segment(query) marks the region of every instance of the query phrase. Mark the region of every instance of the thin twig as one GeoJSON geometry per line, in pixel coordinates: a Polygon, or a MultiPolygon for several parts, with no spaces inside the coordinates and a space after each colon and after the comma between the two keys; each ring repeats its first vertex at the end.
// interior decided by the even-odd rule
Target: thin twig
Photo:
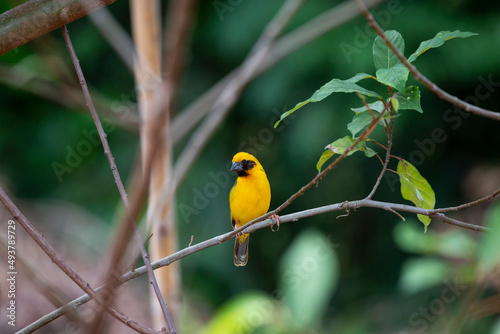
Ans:
{"type": "Polygon", "coordinates": [[[274,42],[286,25],[297,11],[304,0],[288,0],[267,26],[262,34],[252,49],[235,77],[227,84],[218,97],[212,108],[210,114],[197,131],[193,134],[180,155],[174,167],[173,181],[170,191],[170,196],[175,193],[179,185],[185,177],[201,151],[211,137],[215,132],[236,102],[246,86],[252,79],[256,71],[260,68],[262,63],[269,53],[274,42]]]}
{"type": "Polygon", "coordinates": [[[388,208],[387,210],[393,213],[399,217],[402,221],[406,221],[406,219],[400,214],[395,210],[392,208],[388,208]]]}
{"type": "Polygon", "coordinates": [[[475,302],[471,307],[472,312],[473,312],[471,316],[474,320],[479,319],[496,314],[500,313],[500,294],[497,294],[490,297],[488,297],[483,300],[475,302]]]}
{"type": "Polygon", "coordinates": [[[478,231],[485,232],[490,230],[489,228],[477,225],[465,223],[455,219],[448,217],[441,213],[436,213],[432,214],[427,215],[432,218],[436,218],[442,222],[452,225],[460,227],[474,231],[478,231]]]}
{"type": "Polygon", "coordinates": [[[382,144],[379,143],[375,140],[371,139],[367,139],[367,141],[369,141],[377,145],[385,150],[387,150],[387,147],[382,144]]]}
{"type": "Polygon", "coordinates": [[[489,201],[493,199],[500,194],[500,189],[497,189],[496,191],[491,194],[477,200],[470,202],[454,207],[439,209],[433,211],[436,212],[443,213],[445,212],[456,211],[471,207],[487,201],[489,201]]]}
{"type": "Polygon", "coordinates": [[[94,299],[108,311],[113,316],[127,326],[132,328],[141,333],[157,333],[157,332],[140,324],[121,313],[111,306],[104,303],[101,295],[96,292],[78,273],[73,270],[55,250],[44,238],[41,233],[37,230],[21,212],[0,186],[0,200],[12,214],[14,219],[23,227],[30,236],[60,269],[84,291],[93,299],[94,299]]]}
{"type": "MultiPolygon", "coordinates": [[[[170,139],[170,102],[169,90],[165,89],[165,81],[162,77],[161,58],[161,36],[160,9],[161,3],[156,1],[130,0],[133,37],[136,49],[135,75],[137,86],[141,93],[138,100],[141,117],[143,121],[141,125],[141,149],[143,177],[141,186],[148,195],[146,227],[154,225],[156,237],[152,239],[150,249],[153,257],[162,258],[156,254],[158,249],[157,245],[163,230],[176,235],[175,228],[173,206],[159,201],[161,190],[168,186],[171,178],[172,143],[170,139]],[[161,208],[158,215],[152,215],[157,208],[161,208]],[[165,220],[169,225],[163,225],[165,229],[159,228],[165,220]]],[[[158,300],[158,304],[153,302],[155,296],[152,296],[150,304],[155,327],[166,326],[170,333],[175,333],[173,320],[167,308],[162,293],[171,303],[172,299],[170,293],[180,293],[180,291],[165,291],[162,282],[162,289],[151,281],[154,294],[158,300]]],[[[167,246],[177,249],[177,245],[170,242],[167,246]]],[[[176,273],[180,273],[178,269],[174,269],[176,273]]],[[[160,276],[163,283],[165,278],[160,276]]],[[[177,238],[171,239],[176,242],[177,238]]],[[[126,245],[122,243],[122,247],[126,245]]]]}
{"type": "MultiPolygon", "coordinates": [[[[252,75],[252,80],[289,55],[315,40],[324,34],[348,22],[356,17],[360,14],[359,8],[353,3],[349,1],[344,1],[333,8],[321,14],[299,27],[280,38],[271,47],[270,52],[252,75]]],[[[205,93],[187,107],[181,112],[177,116],[172,122],[174,131],[173,136],[174,142],[177,142],[186,135],[213,109],[211,108],[221,93],[226,87],[241,72],[242,65],[231,72],[213,86],[205,93]]],[[[367,6],[372,7],[381,3],[385,0],[367,0],[367,6]]]]}
{"type": "MultiPolygon", "coordinates": [[[[73,46],[66,25],[62,29],[64,39],[68,49],[84,94],[86,102],[95,124],[106,155],[116,184],[127,213],[130,215],[130,208],[127,194],[124,187],[113,156],[105,133],[92,101],[85,79],[83,72],[81,68],[75,51],[73,46]]],[[[154,288],[156,286],[155,292],[164,312],[165,317],[168,322],[169,317],[165,302],[158,287],[153,271],[150,265],[149,257],[146,251],[143,240],[137,228],[135,221],[134,220],[132,226],[136,240],[140,248],[142,257],[148,270],[149,279],[154,288]]],[[[108,278],[110,282],[108,292],[104,295],[104,299],[109,303],[111,301],[114,288],[113,282],[117,282],[113,277],[114,269],[113,267],[108,278]]]]}
{"type": "MultiPolygon", "coordinates": [[[[22,268],[23,277],[26,277],[39,292],[42,295],[55,307],[59,307],[68,303],[72,299],[54,280],[40,272],[40,263],[36,261],[30,252],[23,251],[23,254],[16,254],[16,265],[20,268],[22,268]],[[33,265],[32,262],[36,262],[33,265]]],[[[74,312],[68,312],[68,318],[72,321],[83,323],[84,320],[78,313],[74,312]]],[[[0,247],[6,255],[8,251],[7,238],[0,240],[0,247]]],[[[34,250],[38,253],[38,249],[34,250]]]]}
{"type": "Polygon", "coordinates": [[[388,39],[383,30],[374,19],[373,17],[364,4],[362,0],[355,0],[369,24],[372,28],[397,57],[400,61],[410,72],[414,77],[417,80],[423,84],[440,98],[457,106],[466,111],[477,115],[495,120],[500,122],[500,113],[484,109],[470,104],[450,94],[443,90],[417,70],[415,66],[408,62],[406,58],[392,42],[388,39]]]}
{"type": "Polygon", "coordinates": [[[91,21],[98,29],[118,55],[131,73],[133,73],[134,69],[133,61],[134,47],[131,38],[125,30],[113,16],[108,8],[105,7],[89,15],[91,21]]]}
{"type": "Polygon", "coordinates": [[[297,198],[304,194],[304,192],[320,181],[328,172],[336,167],[359,143],[363,141],[369,136],[385,113],[387,109],[383,109],[380,113],[376,118],[371,121],[371,122],[359,137],[355,140],[353,144],[348,148],[328,166],[321,172],[316,175],[312,180],[291,196],[283,203],[274,210],[253,220],[237,229],[233,231],[234,235],[244,230],[248,227],[252,225],[273,215],[277,215],[281,211],[293,202],[297,198]]]}
{"type": "MultiPolygon", "coordinates": [[[[390,110],[390,114],[391,116],[390,121],[390,125],[387,129],[386,131],[388,139],[388,142],[386,150],[386,155],[385,160],[383,164],[383,167],[378,177],[374,186],[369,194],[366,198],[367,199],[371,199],[375,193],[380,184],[381,180],[387,169],[388,164],[390,160],[391,151],[392,145],[392,139],[394,123],[394,118],[392,117],[394,113],[394,110],[391,102],[390,110]]],[[[404,217],[401,217],[403,220],[404,221],[404,217]]]]}
{"type": "Polygon", "coordinates": [[[169,3],[164,31],[164,44],[163,69],[166,73],[167,89],[169,89],[170,104],[170,117],[176,114],[177,106],[178,94],[181,78],[186,60],[186,55],[188,48],[191,33],[193,28],[194,22],[193,18],[195,9],[197,5],[197,0],[182,0],[184,1],[171,0],[169,3]]]}
{"type": "MultiPolygon", "coordinates": [[[[0,64],[0,83],[18,89],[23,90],[58,104],[74,112],[80,112],[86,107],[81,92],[81,87],[69,83],[64,80],[59,80],[51,78],[45,78],[40,76],[35,72],[30,69],[19,64],[10,65],[0,64]]],[[[99,110],[102,110],[102,115],[112,120],[127,130],[136,133],[138,132],[139,119],[135,109],[131,107],[128,111],[114,112],[110,108],[113,104],[111,100],[102,95],[97,92],[93,91],[94,100],[99,110]]]]}
{"type": "MultiPolygon", "coordinates": [[[[361,208],[376,208],[386,210],[391,212],[400,211],[425,215],[438,218],[440,221],[464,228],[474,231],[486,232],[491,230],[486,227],[466,223],[456,220],[451,220],[439,219],[445,215],[438,212],[443,209],[429,210],[408,205],[392,203],[364,199],[357,201],[343,202],[310,209],[285,215],[280,217],[280,224],[294,222],[304,218],[336,211],[351,210],[355,210],[361,208]]],[[[218,245],[230,239],[235,235],[234,230],[218,236],[217,236],[194,245],[189,245],[185,248],[160,260],[151,263],[151,267],[154,269],[170,265],[172,263],[204,249],[218,245]]],[[[56,319],[71,310],[85,303],[91,299],[87,294],[74,300],[70,303],[44,316],[31,324],[24,329],[23,333],[30,333],[51,321],[56,319]]],[[[147,268],[144,266],[126,273],[119,278],[119,283],[122,284],[147,273],[147,268]]],[[[252,233],[260,229],[267,228],[276,223],[273,219],[266,219],[245,228],[243,233],[252,233]]],[[[97,291],[106,287],[101,286],[95,290],[97,291]]]]}

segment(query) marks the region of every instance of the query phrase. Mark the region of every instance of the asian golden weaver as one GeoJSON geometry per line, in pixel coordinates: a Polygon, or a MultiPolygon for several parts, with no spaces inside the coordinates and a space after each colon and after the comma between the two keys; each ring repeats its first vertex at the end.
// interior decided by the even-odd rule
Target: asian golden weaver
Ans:
{"type": "MultiPolygon", "coordinates": [[[[238,176],[234,185],[231,190],[229,199],[231,215],[231,222],[234,229],[238,228],[266,213],[269,209],[271,197],[270,185],[265,172],[262,166],[254,156],[245,152],[239,152],[233,157],[232,162],[231,171],[235,171],[238,176]]],[[[249,234],[240,234],[235,237],[234,258],[234,264],[237,266],[245,266],[248,259],[248,252],[249,234]]]]}

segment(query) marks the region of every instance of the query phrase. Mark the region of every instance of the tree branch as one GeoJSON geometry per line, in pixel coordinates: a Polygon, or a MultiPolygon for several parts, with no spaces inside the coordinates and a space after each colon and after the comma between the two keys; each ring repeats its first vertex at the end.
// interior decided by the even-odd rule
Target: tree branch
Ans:
{"type": "Polygon", "coordinates": [[[388,46],[401,62],[410,72],[414,77],[417,80],[426,86],[430,90],[440,98],[457,106],[468,112],[498,121],[500,121],[500,113],[484,109],[470,104],[457,98],[443,90],[417,70],[415,66],[413,66],[392,42],[388,39],[383,30],[374,19],[373,17],[364,4],[362,0],[353,0],[355,1],[373,30],[378,34],[387,46],[388,46]]]}
{"type": "MultiPolygon", "coordinates": [[[[315,184],[332,169],[337,166],[358,143],[366,139],[368,135],[372,132],[386,111],[384,109],[370,124],[350,147],[332,163],[296,193],[276,209],[256,219],[237,229],[218,237],[213,238],[175,253],[172,256],[176,255],[174,260],[158,267],[151,265],[154,270],[162,266],[167,265],[175,261],[192,253],[186,253],[186,249],[200,251],[203,249],[219,244],[233,237],[238,233],[244,230],[247,232],[253,232],[252,227],[253,225],[260,226],[267,221],[270,227],[274,224],[274,220],[269,220],[261,221],[279,212],[288,206],[293,201],[304,193],[308,189],[315,184]]],[[[304,211],[297,216],[293,214],[281,217],[280,222],[294,221],[300,218],[302,213],[313,213],[310,215],[318,214],[323,212],[321,208],[317,208],[304,211]]],[[[63,314],[64,314],[62,309],[56,314],[47,315],[43,321],[51,321],[63,314]]],[[[333,206],[331,211],[335,211],[339,204],[333,206]]],[[[340,206],[348,204],[348,202],[340,203],[340,206]]],[[[168,256],[164,259],[172,257],[168,256]]],[[[122,282],[120,279],[118,282],[122,282]]],[[[262,229],[265,225],[261,227],[262,229]]],[[[153,263],[158,263],[158,261],[153,263]]]]}
{"type": "Polygon", "coordinates": [[[78,273],[73,270],[55,250],[32,225],[11,200],[0,186],[0,200],[12,214],[14,219],[23,227],[30,236],[60,269],[84,291],[93,299],[94,299],[108,311],[113,316],[127,326],[141,333],[157,333],[157,332],[138,323],[121,313],[111,306],[103,303],[102,298],[78,273]]]}
{"type": "Polygon", "coordinates": [[[193,20],[194,12],[197,5],[197,0],[171,0],[169,3],[164,31],[164,42],[163,71],[166,73],[167,89],[169,89],[170,105],[170,117],[176,114],[179,87],[186,59],[186,55],[191,33],[194,25],[193,20]]]}
{"type": "MultiPolygon", "coordinates": [[[[64,38],[66,44],[73,63],[84,94],[87,105],[95,124],[107,158],[116,184],[122,200],[128,215],[131,215],[128,197],[113,156],[105,133],[93,103],[78,59],[74,49],[66,25],[62,30],[64,38]]],[[[142,257],[148,270],[149,279],[157,295],[158,300],[164,312],[166,319],[170,319],[165,302],[161,295],[156,279],[150,265],[149,257],[147,253],[141,236],[134,221],[132,225],[133,231],[139,245],[142,257]]],[[[108,306],[111,301],[116,280],[113,279],[116,266],[119,261],[116,259],[117,255],[115,252],[112,257],[112,267],[107,278],[110,283],[106,293],[103,298],[108,306]]],[[[95,322],[97,327],[99,322],[95,322]]],[[[171,332],[176,332],[171,329],[171,332]]]]}
{"type": "Polygon", "coordinates": [[[474,201],[463,204],[455,207],[434,210],[432,211],[442,213],[444,212],[457,211],[462,209],[471,207],[487,201],[489,201],[493,199],[500,194],[500,189],[497,189],[496,191],[489,195],[474,201]]]}
{"type": "Polygon", "coordinates": [[[180,155],[174,167],[173,180],[170,192],[174,194],[208,140],[214,133],[238,99],[244,88],[252,79],[255,73],[271,50],[271,48],[277,37],[302,4],[304,0],[288,0],[265,29],[252,49],[244,62],[240,67],[237,73],[225,87],[211,109],[210,115],[192,136],[180,155]]]}
{"type": "MultiPolygon", "coordinates": [[[[388,164],[391,156],[392,140],[394,121],[393,114],[394,116],[394,110],[391,102],[390,111],[391,118],[390,121],[390,126],[385,128],[387,129],[388,142],[386,150],[386,155],[385,160],[383,163],[383,167],[378,177],[374,186],[369,194],[366,198],[367,199],[371,199],[375,193],[387,169],[388,164]]],[[[368,109],[369,111],[370,109],[366,103],[366,101],[363,101],[368,109]]],[[[397,214],[396,212],[393,213],[397,214]]]]}
{"type": "Polygon", "coordinates": [[[128,34],[125,30],[106,7],[89,15],[91,21],[98,29],[118,55],[131,73],[135,72],[134,71],[133,56],[135,51],[131,37],[128,34]]]}
{"type": "Polygon", "coordinates": [[[269,212],[266,214],[253,220],[237,229],[233,231],[234,235],[245,230],[250,226],[256,223],[273,215],[277,214],[291,204],[297,198],[304,194],[304,192],[314,185],[316,185],[327,173],[338,165],[360,142],[364,141],[375,128],[379,121],[383,116],[386,111],[387,105],[385,109],[381,111],[379,115],[371,121],[371,122],[359,137],[355,141],[352,145],[348,148],[327,167],[321,172],[316,175],[309,183],[304,186],[298,191],[287,199],[287,200],[274,210],[269,212]]]}
{"type": "MultiPolygon", "coordinates": [[[[330,10],[320,15],[280,38],[272,45],[269,53],[250,78],[253,79],[261,74],[278,62],[290,54],[313,41],[329,31],[344,24],[355,18],[360,12],[356,5],[349,1],[344,1],[330,10]]],[[[205,93],[183,110],[173,121],[173,138],[176,143],[191,130],[212,110],[211,108],[224,89],[239,73],[243,65],[239,66],[214,85],[205,93]]],[[[383,2],[385,0],[367,0],[367,6],[372,7],[383,2]]]]}
{"type": "Polygon", "coordinates": [[[485,227],[477,225],[470,224],[448,217],[441,213],[431,213],[427,215],[432,218],[433,217],[434,217],[443,222],[452,225],[460,227],[474,231],[478,231],[485,232],[490,231],[490,228],[485,227]]]}
{"type": "Polygon", "coordinates": [[[20,5],[4,13],[0,14],[0,55],[43,35],[51,31],[62,27],[100,8],[109,5],[117,0],[31,0],[20,5]]]}
{"type": "MultiPolygon", "coordinates": [[[[430,217],[434,217],[443,222],[474,231],[489,232],[491,228],[470,224],[450,218],[439,212],[450,208],[429,210],[408,205],[363,199],[362,200],[338,203],[305,210],[285,215],[280,217],[280,223],[285,223],[294,222],[304,218],[336,211],[349,210],[353,210],[361,208],[374,208],[386,210],[393,213],[399,211],[425,215],[430,217]]],[[[218,245],[230,239],[236,235],[234,230],[185,248],[160,260],[151,263],[151,267],[155,270],[161,267],[167,266],[174,262],[210,247],[218,245]]],[[[88,295],[83,295],[64,306],[44,316],[23,329],[23,333],[30,333],[51,321],[56,319],[71,310],[85,303],[91,299],[88,295]]],[[[252,233],[258,230],[272,226],[276,222],[272,219],[267,219],[257,222],[243,229],[243,233],[252,233]]],[[[125,273],[119,280],[119,284],[127,282],[146,273],[148,269],[144,266],[125,273]]],[[[95,290],[97,291],[106,287],[101,286],[95,290]]],[[[267,214],[262,217],[270,215],[267,214]]]]}
{"type": "MultiPolygon", "coordinates": [[[[11,65],[0,64],[0,83],[13,87],[15,89],[20,89],[48,100],[54,102],[75,112],[80,112],[86,108],[84,99],[82,97],[81,87],[72,84],[63,80],[58,81],[54,79],[41,77],[39,74],[32,70],[19,64],[11,65]]],[[[95,104],[100,111],[101,109],[101,115],[112,120],[128,131],[138,134],[138,129],[139,119],[136,108],[130,108],[129,110],[118,113],[115,112],[109,107],[113,105],[113,101],[105,97],[94,90],[92,93],[95,104]]]]}
{"type": "MultiPolygon", "coordinates": [[[[141,162],[143,170],[142,182],[139,187],[146,192],[141,192],[141,202],[148,194],[147,217],[147,227],[151,225],[156,228],[153,232],[162,231],[161,226],[170,228],[167,232],[177,234],[172,228],[177,226],[173,223],[174,217],[174,207],[158,201],[159,197],[163,188],[168,186],[170,182],[172,151],[173,146],[170,140],[170,99],[169,90],[165,89],[165,81],[162,77],[161,58],[161,38],[160,1],[154,0],[130,0],[133,38],[136,47],[135,70],[135,79],[138,92],[138,102],[142,120],[140,137],[141,151],[141,162]],[[154,210],[161,207],[158,215],[153,215],[154,210]],[[165,221],[172,224],[162,225],[165,221]]],[[[152,290],[160,303],[149,303],[159,308],[151,308],[154,324],[158,326],[167,327],[170,333],[175,333],[173,320],[162,296],[162,290],[170,303],[174,304],[169,293],[165,292],[164,285],[165,278],[161,275],[162,289],[155,283],[152,290]]],[[[118,241],[120,244],[114,249],[119,260],[123,254],[118,249],[125,249],[126,243],[118,241]]],[[[151,253],[156,256],[158,237],[151,239],[151,253]]],[[[121,227],[121,232],[127,232],[126,224],[121,227]]],[[[130,224],[134,223],[130,219],[125,223],[130,224]]],[[[178,248],[173,243],[173,249],[178,248]]],[[[135,211],[134,216],[140,211],[135,211]]],[[[140,209],[137,205],[135,209],[140,209]]]]}

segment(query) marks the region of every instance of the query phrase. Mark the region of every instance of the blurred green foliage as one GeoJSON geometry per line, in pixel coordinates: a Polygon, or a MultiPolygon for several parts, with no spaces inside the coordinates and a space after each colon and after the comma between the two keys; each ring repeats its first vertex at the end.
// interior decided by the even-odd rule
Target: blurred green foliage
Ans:
{"type": "MultiPolygon", "coordinates": [[[[479,269],[498,263],[497,233],[483,235],[434,222],[425,236],[414,215],[405,214],[405,223],[387,210],[361,209],[340,218],[341,213],[328,213],[281,226],[279,232],[260,230],[253,236],[248,266],[239,269],[232,265],[232,243],[225,243],[181,260],[186,305],[198,306],[185,308],[186,327],[192,332],[231,333],[383,333],[443,332],[443,323],[453,322],[466,299],[464,290],[431,322],[419,313],[421,307],[432,308],[449,282],[473,283],[483,275],[479,269]],[[320,238],[335,245],[326,261],[317,264],[317,269],[293,290],[285,278],[286,271],[304,263],[320,238]],[[264,310],[250,318],[257,302],[264,310]],[[193,309],[204,308],[195,321],[193,309]],[[240,315],[244,322],[240,328],[236,321],[240,315]]],[[[177,202],[196,209],[192,215],[178,214],[180,247],[186,247],[192,234],[196,243],[230,230],[228,195],[235,176],[227,174],[228,162],[237,150],[253,151],[266,169],[273,193],[271,208],[275,208],[316,175],[316,164],[326,145],[349,134],[346,125],[353,119],[352,107],[362,107],[355,94],[334,96],[288,117],[277,129],[272,128],[280,115],[333,78],[347,79],[360,72],[374,73],[371,48],[374,37],[361,17],[328,33],[284,59],[249,85],[237,105],[198,159],[178,193],[177,202]],[[358,51],[347,56],[340,46],[348,44],[358,51]],[[218,193],[207,193],[210,182],[218,185],[218,193]]],[[[34,77],[61,81],[78,86],[60,32],[55,31],[0,57],[0,68],[11,67],[31,75],[29,81],[1,80],[0,94],[0,181],[13,196],[35,202],[44,199],[64,200],[79,205],[112,224],[120,199],[101,146],[92,144],[89,154],[80,154],[81,161],[59,181],[52,164],[65,162],[70,151],[91,140],[85,134],[94,128],[91,117],[83,107],[77,110],[39,96],[25,89],[34,77]]],[[[416,50],[420,42],[433,37],[439,30],[477,31],[478,37],[453,41],[420,57],[416,67],[444,90],[489,109],[498,110],[500,74],[500,3],[483,0],[400,1],[400,12],[387,18],[383,28],[397,30],[404,37],[407,50],[416,50]]],[[[498,171],[500,160],[495,143],[500,141],[497,122],[455,112],[451,106],[420,86],[423,114],[408,111],[396,119],[393,153],[412,162],[432,186],[436,194],[436,207],[454,206],[477,198],[469,198],[471,190],[487,196],[486,188],[471,188],[467,180],[476,166],[491,166],[498,171]],[[442,129],[445,140],[433,140],[433,130],[442,129]]],[[[211,1],[200,1],[182,84],[179,111],[240,64],[283,1],[241,1],[220,17],[211,1]]],[[[135,103],[134,78],[87,17],[67,26],[89,85],[109,101],[131,106],[135,103]]],[[[369,193],[380,170],[380,161],[355,153],[287,208],[283,214],[327,204],[362,198],[369,193]]],[[[138,154],[138,134],[116,126],[108,136],[121,176],[126,180],[138,154]]],[[[307,1],[290,26],[290,30],[332,7],[331,2],[307,1]]],[[[402,203],[397,177],[385,177],[374,199],[402,203]]],[[[491,316],[464,326],[462,333],[498,333],[500,327],[491,316]]],[[[128,2],[118,1],[108,8],[124,27],[130,33],[128,2]]],[[[480,225],[487,205],[473,215],[456,215],[480,225]]],[[[489,211],[488,222],[496,226],[500,214],[497,207],[489,211]]],[[[373,138],[383,141],[385,133],[378,128],[373,138]]],[[[185,138],[175,148],[176,156],[183,149],[185,138]]],[[[381,4],[374,12],[382,13],[388,4],[381,4]]],[[[8,3],[1,2],[0,12],[10,8],[8,3]]],[[[60,91],[62,102],[68,98],[66,91],[60,91]]],[[[410,75],[409,84],[418,84],[410,75]]]]}

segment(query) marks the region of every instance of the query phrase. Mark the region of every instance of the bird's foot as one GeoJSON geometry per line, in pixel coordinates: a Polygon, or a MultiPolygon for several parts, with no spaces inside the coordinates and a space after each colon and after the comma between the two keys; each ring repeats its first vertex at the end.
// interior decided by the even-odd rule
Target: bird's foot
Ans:
{"type": "MultiPolygon", "coordinates": [[[[274,214],[269,217],[269,218],[275,221],[277,226],[277,230],[276,231],[279,231],[280,223],[280,217],[278,215],[274,214]]],[[[272,225],[270,226],[272,231],[275,232],[272,225]]]]}

